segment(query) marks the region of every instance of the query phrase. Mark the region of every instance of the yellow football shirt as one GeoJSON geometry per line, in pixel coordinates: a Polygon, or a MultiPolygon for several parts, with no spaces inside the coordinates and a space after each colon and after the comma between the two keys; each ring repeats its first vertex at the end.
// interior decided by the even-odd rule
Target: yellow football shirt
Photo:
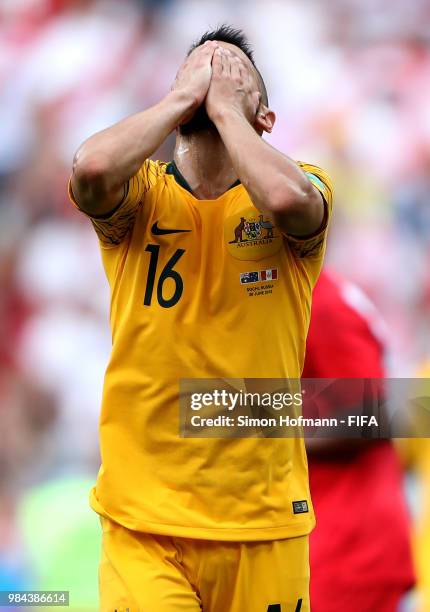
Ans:
{"type": "Polygon", "coordinates": [[[318,235],[305,239],[282,236],[269,217],[255,208],[245,188],[239,182],[216,200],[197,200],[174,164],[147,161],[129,183],[124,201],[108,218],[91,219],[99,237],[103,262],[111,291],[112,352],[105,378],[100,425],[102,463],[96,485],[90,496],[93,510],[133,530],[184,537],[237,541],[267,540],[304,535],[314,527],[314,517],[309,492],[306,454],[303,439],[192,439],[179,437],[179,380],[185,378],[300,378],[310,315],[311,293],[321,268],[325,249],[326,229],[332,206],[332,189],[327,175],[315,166],[299,163],[323,196],[326,208],[326,223],[318,235]],[[295,514],[293,502],[307,500],[309,511],[295,514]]]}
{"type": "MultiPolygon", "coordinates": [[[[413,508],[414,527],[413,540],[417,579],[416,589],[418,594],[417,610],[424,612],[430,611],[430,438],[414,438],[396,439],[396,446],[406,466],[414,471],[418,482],[419,498],[419,503],[414,503],[413,508]]],[[[415,391],[423,408],[427,404],[430,388],[430,361],[425,361],[417,371],[416,378],[423,378],[422,384],[415,385],[415,391]]],[[[417,411],[412,417],[413,433],[426,432],[427,412],[424,408],[421,413],[417,411]]]]}

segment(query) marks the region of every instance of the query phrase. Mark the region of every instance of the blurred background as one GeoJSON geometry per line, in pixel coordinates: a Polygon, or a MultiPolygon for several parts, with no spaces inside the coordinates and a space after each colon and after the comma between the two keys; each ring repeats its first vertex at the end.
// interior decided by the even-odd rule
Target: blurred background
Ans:
{"type": "MultiPolygon", "coordinates": [[[[362,287],[381,311],[389,330],[390,351],[389,376],[406,377],[425,371],[430,357],[430,43],[430,1],[424,0],[335,0],[325,3],[314,0],[45,0],[0,0],[0,589],[27,588],[70,589],[75,608],[90,609],[97,602],[98,521],[87,507],[87,495],[98,468],[97,424],[103,377],[110,349],[108,290],[101,265],[97,242],[90,224],[67,203],[67,185],[73,154],[81,142],[92,133],[158,101],[168,91],[187,48],[207,29],[224,22],[243,28],[255,46],[257,63],[265,78],[271,102],[279,120],[269,141],[291,156],[327,168],[336,186],[336,206],[327,259],[332,267],[362,287]]],[[[171,159],[173,135],[157,154],[157,159],[171,159]]],[[[419,479],[412,482],[412,500],[421,494],[419,479]]]]}

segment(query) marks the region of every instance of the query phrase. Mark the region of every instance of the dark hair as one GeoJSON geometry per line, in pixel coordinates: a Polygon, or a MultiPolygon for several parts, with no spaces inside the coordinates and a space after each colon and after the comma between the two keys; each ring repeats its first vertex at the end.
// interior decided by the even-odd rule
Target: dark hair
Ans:
{"type": "Polygon", "coordinates": [[[239,48],[248,58],[254,67],[259,78],[263,104],[268,105],[268,93],[262,76],[255,63],[253,48],[242,30],[233,27],[226,24],[223,24],[214,30],[205,32],[198,41],[193,44],[189,50],[188,55],[197,48],[208,41],[218,41],[231,44],[239,48]]]}

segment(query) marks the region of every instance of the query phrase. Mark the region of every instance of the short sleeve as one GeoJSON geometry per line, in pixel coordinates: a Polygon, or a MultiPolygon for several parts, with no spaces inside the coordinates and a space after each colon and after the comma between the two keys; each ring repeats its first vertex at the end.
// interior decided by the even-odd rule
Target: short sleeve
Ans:
{"type": "Polygon", "coordinates": [[[300,162],[298,164],[311,182],[321,194],[323,199],[325,210],[323,223],[316,233],[309,236],[301,237],[284,235],[294,255],[299,258],[317,258],[321,256],[324,250],[327,231],[332,212],[333,202],[333,189],[331,180],[326,172],[317,166],[300,162]]]}
{"type": "Polygon", "coordinates": [[[69,197],[73,204],[90,219],[93,225],[102,246],[106,248],[113,247],[120,244],[131,230],[134,224],[137,212],[139,208],[143,203],[145,194],[152,188],[165,173],[166,164],[150,160],[146,160],[137,173],[128,182],[125,186],[124,193],[124,197],[114,210],[105,215],[101,216],[89,215],[80,208],[74,197],[71,186],[71,181],[69,181],[69,197]]]}

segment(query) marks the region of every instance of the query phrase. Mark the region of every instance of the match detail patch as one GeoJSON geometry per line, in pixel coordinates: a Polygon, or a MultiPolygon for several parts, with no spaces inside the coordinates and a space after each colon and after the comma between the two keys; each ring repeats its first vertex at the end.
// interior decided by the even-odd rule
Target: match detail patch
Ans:
{"type": "Polygon", "coordinates": [[[296,514],[308,513],[309,509],[307,500],[301,500],[299,501],[294,501],[292,502],[293,508],[293,513],[296,514]]]}

